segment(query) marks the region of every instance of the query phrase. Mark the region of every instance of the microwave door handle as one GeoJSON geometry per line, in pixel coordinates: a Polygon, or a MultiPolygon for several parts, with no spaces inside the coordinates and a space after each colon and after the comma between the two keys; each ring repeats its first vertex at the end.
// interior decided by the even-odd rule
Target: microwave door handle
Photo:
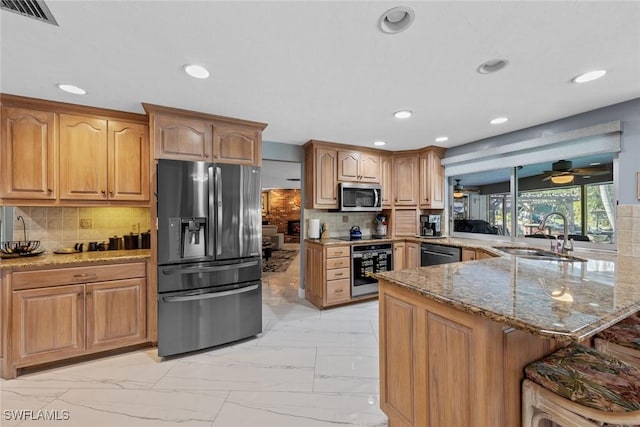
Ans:
{"type": "Polygon", "coordinates": [[[216,166],[215,169],[215,177],[217,198],[216,205],[217,210],[216,239],[216,255],[221,255],[222,251],[221,232],[223,219],[222,216],[223,211],[222,200],[223,202],[222,192],[223,186],[221,172],[221,168],[216,166]]]}
{"type": "Polygon", "coordinates": [[[194,295],[176,296],[163,297],[162,300],[167,303],[178,302],[182,302],[215,298],[217,298],[249,292],[253,291],[258,289],[259,285],[255,285],[249,286],[238,289],[231,290],[219,292],[212,292],[194,295]]]}
{"type": "Polygon", "coordinates": [[[379,200],[380,194],[379,196],[379,191],[378,189],[374,189],[374,206],[375,208],[380,207],[379,204],[379,200]]]}

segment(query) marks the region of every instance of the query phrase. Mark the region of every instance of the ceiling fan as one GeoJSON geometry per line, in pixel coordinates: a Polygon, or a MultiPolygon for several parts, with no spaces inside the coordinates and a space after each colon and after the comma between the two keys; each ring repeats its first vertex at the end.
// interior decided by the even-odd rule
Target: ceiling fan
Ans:
{"type": "Polygon", "coordinates": [[[597,166],[593,166],[582,168],[572,168],[572,162],[567,160],[560,160],[552,164],[552,171],[543,171],[547,176],[542,180],[544,181],[551,180],[552,183],[557,184],[568,184],[574,181],[574,176],[591,176],[604,175],[610,172],[608,165],[597,166]]]}

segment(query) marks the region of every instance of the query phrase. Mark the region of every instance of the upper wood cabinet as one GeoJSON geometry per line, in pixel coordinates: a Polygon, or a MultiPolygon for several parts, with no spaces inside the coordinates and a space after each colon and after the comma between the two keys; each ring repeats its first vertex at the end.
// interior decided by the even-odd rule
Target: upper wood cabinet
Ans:
{"type": "Polygon", "coordinates": [[[149,198],[150,162],[147,117],[139,114],[115,111],[4,94],[0,94],[2,105],[2,135],[0,141],[0,205],[76,205],[80,201],[90,201],[92,205],[113,205],[126,203],[133,205],[148,205],[149,198]]]}
{"type": "Polygon", "coordinates": [[[149,200],[149,159],[147,129],[143,124],[107,120],[91,117],[61,114],[59,117],[60,129],[60,199],[73,200],[110,200],[143,201],[149,200]]]}
{"type": "Polygon", "coordinates": [[[213,156],[216,162],[227,163],[250,165],[260,165],[262,158],[262,143],[261,136],[262,130],[254,127],[236,125],[218,122],[214,122],[213,127],[213,156]]]}
{"type": "Polygon", "coordinates": [[[262,158],[262,132],[267,125],[262,123],[167,107],[142,103],[149,116],[153,147],[156,159],[168,159],[217,162],[222,163],[261,166],[262,158]]]}
{"type": "Polygon", "coordinates": [[[445,202],[444,197],[444,169],[441,165],[440,161],[445,151],[439,148],[431,148],[421,152],[419,159],[420,197],[419,202],[420,208],[429,209],[444,209],[445,202]]]}
{"type": "Polygon", "coordinates": [[[380,155],[366,152],[338,150],[338,181],[357,182],[365,182],[376,183],[380,182],[381,165],[380,162],[380,155]]]}
{"type": "Polygon", "coordinates": [[[312,142],[305,144],[305,180],[306,208],[311,209],[338,209],[337,174],[337,165],[338,153],[336,149],[319,145],[312,142]]]}
{"type": "Polygon", "coordinates": [[[388,208],[393,207],[393,160],[391,156],[386,156],[381,156],[381,179],[380,181],[382,189],[382,206],[388,208]]]}
{"type": "Polygon", "coordinates": [[[395,206],[418,206],[418,191],[419,187],[418,180],[418,157],[414,154],[402,155],[394,156],[393,161],[394,199],[395,206]]]}
{"type": "Polygon", "coordinates": [[[208,122],[204,120],[190,119],[159,114],[154,116],[151,125],[155,143],[155,157],[159,158],[185,160],[200,161],[210,161],[212,158],[212,128],[208,122]]]}
{"type": "Polygon", "coordinates": [[[0,197],[6,198],[55,200],[57,196],[55,189],[57,137],[55,113],[19,108],[3,107],[1,112],[2,134],[0,141],[1,171],[2,185],[0,185],[0,197]]]}

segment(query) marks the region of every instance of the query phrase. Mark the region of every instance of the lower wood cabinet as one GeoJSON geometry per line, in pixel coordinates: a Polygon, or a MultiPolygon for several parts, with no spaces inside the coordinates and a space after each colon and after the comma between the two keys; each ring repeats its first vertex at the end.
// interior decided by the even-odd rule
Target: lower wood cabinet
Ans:
{"type": "Polygon", "coordinates": [[[381,280],[379,289],[380,325],[380,406],[389,418],[389,424],[396,427],[419,426],[471,426],[484,427],[520,425],[520,386],[526,365],[554,351],[561,343],[508,328],[496,322],[454,308],[381,280]]]}
{"type": "Polygon", "coordinates": [[[462,248],[462,252],[461,259],[463,261],[467,261],[480,260],[490,258],[498,256],[488,252],[480,248],[462,248]]]}
{"type": "Polygon", "coordinates": [[[11,313],[7,327],[3,329],[9,349],[2,362],[2,378],[15,378],[18,369],[43,363],[51,362],[100,351],[114,349],[146,342],[146,317],[147,303],[146,264],[142,262],[104,265],[92,267],[78,267],[14,272],[9,280],[3,282],[3,296],[10,295],[10,302],[2,307],[10,307],[11,313]],[[11,289],[4,288],[10,285],[11,289]]]}

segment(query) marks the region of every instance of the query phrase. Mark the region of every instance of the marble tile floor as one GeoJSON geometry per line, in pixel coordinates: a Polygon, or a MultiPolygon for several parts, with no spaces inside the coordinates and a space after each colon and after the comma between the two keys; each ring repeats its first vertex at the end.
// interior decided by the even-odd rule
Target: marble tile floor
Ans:
{"type": "MultiPolygon", "coordinates": [[[[263,280],[263,333],[256,337],[226,346],[161,360],[154,349],[147,349],[23,375],[14,380],[0,380],[0,426],[43,426],[113,427],[117,426],[262,427],[387,426],[387,418],[379,409],[378,338],[378,305],[375,301],[321,311],[298,297],[299,255],[286,273],[265,273],[263,280]],[[48,416],[63,420],[42,420],[48,416]],[[22,410],[22,418],[16,411],[22,410]]],[[[299,245],[287,244],[292,249],[299,245]]]]}

